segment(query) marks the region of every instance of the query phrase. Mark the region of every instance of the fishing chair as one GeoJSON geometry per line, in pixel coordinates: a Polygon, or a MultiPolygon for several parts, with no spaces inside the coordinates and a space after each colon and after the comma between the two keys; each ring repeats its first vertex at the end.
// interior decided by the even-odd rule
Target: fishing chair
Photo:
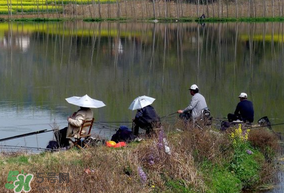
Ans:
{"type": "Polygon", "coordinates": [[[201,129],[205,127],[211,126],[213,117],[212,118],[211,113],[209,109],[207,108],[205,109],[204,110],[203,108],[202,113],[199,119],[196,120],[195,125],[199,128],[201,129]]]}
{"type": "Polygon", "coordinates": [[[85,140],[91,136],[91,130],[93,125],[94,119],[94,118],[90,120],[85,120],[79,129],[78,133],[73,136],[70,138],[68,138],[73,144],[75,146],[82,149],[83,148],[89,146],[83,141],[85,140]]]}

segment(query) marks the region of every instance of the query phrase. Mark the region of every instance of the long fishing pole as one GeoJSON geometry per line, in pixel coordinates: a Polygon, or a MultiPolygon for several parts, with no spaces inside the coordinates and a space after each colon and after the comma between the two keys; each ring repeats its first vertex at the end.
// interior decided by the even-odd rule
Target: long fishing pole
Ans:
{"type": "Polygon", "coordinates": [[[174,113],[171,113],[167,115],[161,117],[161,119],[171,116],[175,114],[177,114],[177,112],[172,112],[174,113]]]}
{"type": "Polygon", "coordinates": [[[37,134],[44,133],[52,131],[54,131],[53,129],[51,130],[43,129],[45,130],[41,130],[28,133],[18,135],[5,138],[0,139],[0,142],[13,139],[17,138],[24,137],[37,134]]]}

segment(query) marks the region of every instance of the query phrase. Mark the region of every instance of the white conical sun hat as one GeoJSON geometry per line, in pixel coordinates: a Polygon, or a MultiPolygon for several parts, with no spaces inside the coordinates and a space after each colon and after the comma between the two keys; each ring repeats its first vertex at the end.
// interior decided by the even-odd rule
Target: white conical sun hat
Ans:
{"type": "Polygon", "coordinates": [[[94,108],[100,108],[106,106],[102,101],[97,100],[90,97],[87,94],[81,97],[75,96],[70,97],[65,99],[68,103],[81,107],[94,108]]]}

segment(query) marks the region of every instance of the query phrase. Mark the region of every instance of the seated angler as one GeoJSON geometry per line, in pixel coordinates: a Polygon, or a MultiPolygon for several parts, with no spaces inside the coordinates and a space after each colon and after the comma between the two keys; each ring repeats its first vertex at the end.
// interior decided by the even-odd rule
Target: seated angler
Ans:
{"type": "Polygon", "coordinates": [[[138,135],[139,133],[139,128],[145,129],[146,130],[146,134],[150,134],[150,133],[154,127],[159,128],[161,125],[160,121],[160,117],[157,114],[153,106],[149,105],[148,106],[138,109],[134,119],[133,118],[134,127],[133,129],[134,135],[138,135]]]}
{"type": "Polygon", "coordinates": [[[240,102],[238,103],[236,108],[234,114],[230,113],[228,115],[228,121],[231,122],[238,120],[245,122],[252,123],[254,120],[254,111],[253,104],[251,101],[247,100],[247,94],[245,93],[241,93],[239,96],[240,102]]]}
{"type": "Polygon", "coordinates": [[[195,84],[193,84],[190,88],[190,93],[192,96],[189,106],[182,110],[180,110],[176,111],[180,114],[179,117],[185,120],[192,121],[190,120],[194,121],[200,118],[201,118],[203,111],[205,110],[209,112],[206,101],[204,97],[204,96],[199,93],[199,89],[197,85],[195,84]]]}
{"type": "Polygon", "coordinates": [[[144,95],[145,96],[140,96],[135,99],[131,104],[129,108],[131,110],[137,110],[136,114],[133,120],[133,127],[132,125],[133,134],[137,136],[139,133],[139,128],[146,130],[146,134],[150,134],[151,130],[152,132],[154,128],[159,128],[161,127],[161,123],[160,118],[156,112],[153,106],[151,105],[155,99],[144,95]]]}

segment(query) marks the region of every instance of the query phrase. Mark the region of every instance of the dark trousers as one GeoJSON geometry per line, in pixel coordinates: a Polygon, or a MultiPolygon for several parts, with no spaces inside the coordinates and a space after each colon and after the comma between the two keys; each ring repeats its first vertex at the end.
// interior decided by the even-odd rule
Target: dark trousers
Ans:
{"type": "Polygon", "coordinates": [[[151,124],[147,124],[141,123],[137,121],[138,122],[134,121],[133,120],[132,131],[133,129],[133,134],[137,136],[139,133],[139,128],[145,129],[146,130],[146,134],[149,134],[151,129],[152,129],[151,124]]]}
{"type": "Polygon", "coordinates": [[[232,122],[237,120],[241,120],[242,122],[242,118],[239,116],[231,113],[230,112],[227,116],[229,122],[232,122]]]}
{"type": "Polygon", "coordinates": [[[64,128],[60,130],[55,131],[54,134],[56,140],[59,145],[59,147],[65,147],[69,146],[69,141],[66,137],[67,129],[67,127],[64,128]]]}
{"type": "Polygon", "coordinates": [[[153,131],[153,128],[160,128],[161,126],[161,122],[159,121],[154,121],[151,123],[142,123],[138,121],[133,121],[132,125],[133,123],[132,128],[133,134],[137,136],[139,133],[139,128],[146,130],[146,134],[150,134],[151,131],[153,131]]]}
{"type": "Polygon", "coordinates": [[[183,119],[185,121],[190,121],[192,118],[192,111],[186,111],[184,112],[180,114],[179,113],[179,118],[183,119]]]}

